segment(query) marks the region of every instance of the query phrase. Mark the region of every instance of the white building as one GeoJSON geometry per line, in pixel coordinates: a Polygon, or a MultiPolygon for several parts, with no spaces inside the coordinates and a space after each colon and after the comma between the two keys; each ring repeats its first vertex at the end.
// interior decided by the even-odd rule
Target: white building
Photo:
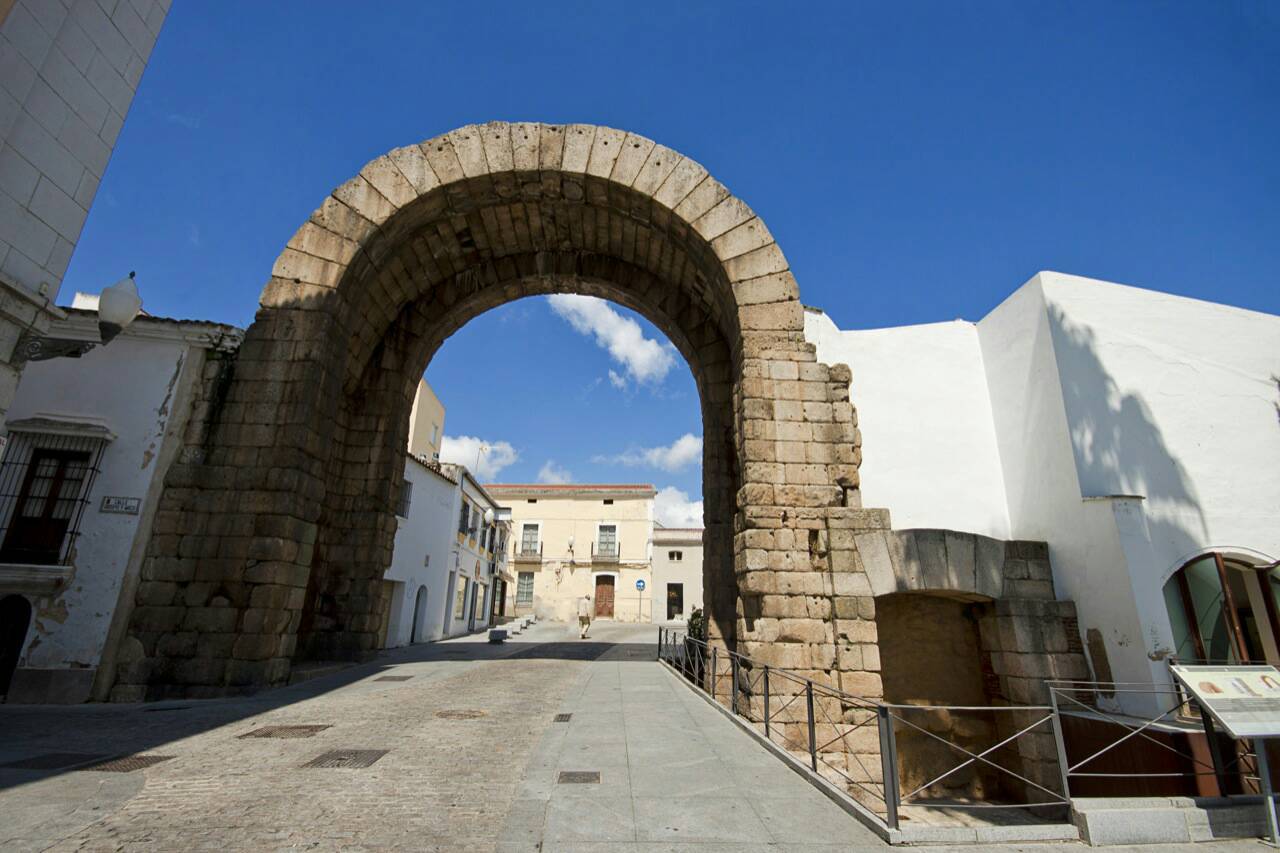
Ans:
{"type": "Polygon", "coordinates": [[[863,505],[890,509],[894,529],[937,528],[1048,542],[1058,597],[1076,601],[1084,645],[1098,680],[1168,682],[1167,657],[1280,661],[1276,559],[1280,554],[1280,317],[1046,271],[1034,277],[978,323],[958,321],[889,329],[841,332],[820,310],[806,313],[806,334],[824,363],[849,363],[865,453],[861,468],[863,505]]]}
{"type": "Polygon", "coordinates": [[[390,589],[390,605],[384,647],[396,647],[440,639],[446,636],[450,611],[448,591],[453,577],[451,554],[454,543],[454,522],[461,493],[460,484],[444,472],[438,463],[407,454],[405,470],[405,490],[397,512],[397,530],[391,564],[383,579],[390,589]]]}
{"type": "Polygon", "coordinates": [[[655,525],[653,536],[653,593],[654,602],[652,622],[685,621],[693,611],[703,607],[703,530],[699,528],[666,528],[655,525]]]}
{"type": "Polygon", "coordinates": [[[458,499],[454,506],[454,532],[450,548],[450,578],[448,590],[449,613],[446,618],[446,633],[451,636],[485,628],[498,616],[505,615],[505,593],[510,580],[506,550],[510,535],[510,524],[498,515],[503,508],[463,466],[448,464],[440,466],[444,472],[459,483],[458,499]]]}
{"type": "MultiPolygon", "coordinates": [[[[94,684],[110,686],[111,659],[103,657],[103,648],[114,648],[127,623],[166,468],[179,450],[192,410],[192,394],[204,370],[216,370],[222,355],[237,346],[242,332],[226,325],[141,316],[107,346],[95,346],[80,356],[30,362],[9,412],[9,440],[0,465],[0,695],[8,691],[8,701],[79,702],[101,694],[94,684]]],[[[66,319],[55,321],[48,334],[62,342],[89,345],[99,340],[95,312],[68,309],[66,319]]]]}

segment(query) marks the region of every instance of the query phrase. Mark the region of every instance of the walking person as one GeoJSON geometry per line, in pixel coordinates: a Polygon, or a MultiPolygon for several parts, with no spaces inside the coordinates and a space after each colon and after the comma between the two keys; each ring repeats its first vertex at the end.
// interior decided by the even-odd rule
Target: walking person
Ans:
{"type": "Polygon", "coordinates": [[[578,613],[580,628],[580,639],[586,639],[591,621],[592,612],[591,599],[589,595],[584,595],[578,605],[578,613]]]}

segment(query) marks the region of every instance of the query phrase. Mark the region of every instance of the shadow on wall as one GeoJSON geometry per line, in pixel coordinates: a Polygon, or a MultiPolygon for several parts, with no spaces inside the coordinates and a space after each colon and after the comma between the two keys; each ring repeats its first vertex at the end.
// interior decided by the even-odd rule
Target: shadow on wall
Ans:
{"type": "Polygon", "coordinates": [[[1208,536],[1207,523],[1195,486],[1185,468],[1165,443],[1164,437],[1147,404],[1137,392],[1123,391],[1106,370],[1096,350],[1094,331],[1086,326],[1071,323],[1059,307],[1050,304],[1048,312],[1082,496],[1143,495],[1148,538],[1155,548],[1180,558],[1199,549],[1208,536]]]}

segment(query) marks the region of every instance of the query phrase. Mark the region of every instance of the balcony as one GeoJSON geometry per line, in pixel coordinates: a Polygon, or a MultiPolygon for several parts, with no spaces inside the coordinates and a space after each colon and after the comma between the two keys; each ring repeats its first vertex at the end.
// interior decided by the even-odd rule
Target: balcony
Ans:
{"type": "Polygon", "coordinates": [[[542,562],[542,547],[541,543],[534,545],[530,543],[521,543],[515,547],[514,562],[521,563],[542,562]]]}
{"type": "Polygon", "coordinates": [[[620,549],[620,541],[593,543],[592,553],[591,558],[593,563],[616,563],[619,561],[620,549]]]}

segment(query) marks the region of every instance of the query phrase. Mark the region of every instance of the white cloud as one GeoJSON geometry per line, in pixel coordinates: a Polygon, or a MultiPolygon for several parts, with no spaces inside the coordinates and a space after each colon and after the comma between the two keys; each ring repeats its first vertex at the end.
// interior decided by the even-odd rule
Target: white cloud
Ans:
{"type": "MultiPolygon", "coordinates": [[[[572,294],[555,294],[548,297],[552,310],[567,321],[581,334],[593,336],[597,344],[608,351],[609,355],[622,366],[632,378],[641,383],[659,383],[676,364],[674,348],[644,336],[641,326],[634,320],[622,315],[603,300],[594,297],[572,294]]],[[[610,381],[617,383],[611,374],[610,381]]]]}
{"type": "Polygon", "coordinates": [[[634,448],[614,456],[598,456],[593,458],[592,462],[620,464],[631,467],[644,466],[654,467],[670,472],[678,471],[700,461],[703,447],[703,438],[687,433],[669,445],[650,448],[634,448]]]}
{"type": "Polygon", "coordinates": [[[488,441],[474,436],[451,436],[445,435],[442,440],[440,457],[441,461],[466,466],[479,480],[493,480],[501,470],[509,466],[517,460],[518,454],[514,447],[506,441],[488,441]]]}
{"type": "Polygon", "coordinates": [[[198,248],[202,245],[202,238],[200,229],[197,224],[191,223],[188,227],[188,237],[187,241],[190,246],[198,248]]]}
{"type": "Polygon", "coordinates": [[[667,487],[658,491],[654,501],[655,521],[666,527],[681,527],[686,528],[703,526],[703,500],[691,501],[687,493],[674,487],[667,487]]]}
{"type": "Polygon", "coordinates": [[[201,120],[199,116],[189,114],[177,113],[169,113],[166,118],[169,123],[178,125],[188,129],[199,129],[201,125],[201,120]]]}
{"type": "Polygon", "coordinates": [[[624,391],[628,386],[628,382],[626,378],[612,369],[608,370],[608,377],[611,384],[616,388],[624,391]]]}
{"type": "Polygon", "coordinates": [[[556,465],[555,460],[547,460],[540,469],[537,475],[537,482],[547,484],[564,484],[573,482],[572,473],[562,467],[556,465]]]}

